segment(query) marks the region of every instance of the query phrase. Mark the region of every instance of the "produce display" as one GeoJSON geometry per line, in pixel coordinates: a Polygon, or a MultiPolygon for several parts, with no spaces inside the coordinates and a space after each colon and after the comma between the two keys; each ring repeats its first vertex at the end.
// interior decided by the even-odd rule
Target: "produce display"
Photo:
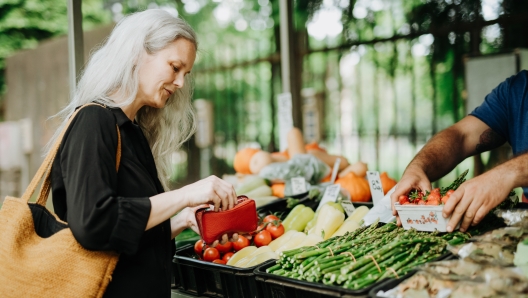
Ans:
{"type": "Polygon", "coordinates": [[[419,267],[419,273],[402,282],[397,288],[379,294],[384,297],[394,297],[414,295],[429,297],[436,297],[441,294],[441,297],[518,297],[528,294],[528,282],[526,266],[528,265],[528,259],[526,255],[526,239],[528,239],[528,230],[524,227],[507,227],[493,230],[480,236],[475,236],[471,238],[469,243],[451,246],[449,250],[460,259],[436,262],[419,267]]]}
{"type": "Polygon", "coordinates": [[[361,289],[386,278],[392,278],[403,275],[417,266],[439,258],[446,252],[446,246],[459,244],[465,242],[469,239],[469,235],[459,232],[442,234],[418,232],[414,230],[405,230],[391,223],[378,227],[377,223],[367,227],[363,227],[346,233],[342,236],[333,237],[312,246],[307,246],[281,252],[277,264],[267,269],[267,273],[313,282],[318,282],[329,285],[333,285],[355,290],[361,289]]]}

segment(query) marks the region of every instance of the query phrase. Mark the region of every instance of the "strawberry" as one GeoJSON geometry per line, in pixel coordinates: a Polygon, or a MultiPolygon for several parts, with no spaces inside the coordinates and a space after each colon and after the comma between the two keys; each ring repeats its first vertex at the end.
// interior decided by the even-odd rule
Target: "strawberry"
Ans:
{"type": "Polygon", "coordinates": [[[447,191],[445,195],[441,198],[441,202],[444,204],[446,204],[449,199],[451,195],[451,194],[455,192],[455,191],[451,189],[447,191]]]}
{"type": "Polygon", "coordinates": [[[425,201],[421,199],[421,200],[418,201],[417,205],[426,205],[426,201],[425,201]]]}
{"type": "Polygon", "coordinates": [[[409,203],[410,201],[408,196],[406,195],[403,195],[399,196],[398,200],[400,205],[404,205],[405,203],[409,203]]]}
{"type": "Polygon", "coordinates": [[[433,205],[435,206],[440,205],[440,200],[434,199],[428,199],[425,204],[428,205],[433,205]]]}

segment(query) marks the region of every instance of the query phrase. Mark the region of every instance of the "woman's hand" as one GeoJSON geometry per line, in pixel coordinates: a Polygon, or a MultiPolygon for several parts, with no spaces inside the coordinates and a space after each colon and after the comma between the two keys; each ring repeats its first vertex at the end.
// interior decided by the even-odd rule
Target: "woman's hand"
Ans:
{"type": "Polygon", "coordinates": [[[396,210],[394,205],[398,200],[401,195],[407,195],[410,191],[414,189],[418,189],[425,193],[427,191],[431,191],[431,184],[427,176],[422,170],[418,169],[408,168],[404,173],[401,179],[398,183],[394,192],[391,196],[391,201],[392,211],[393,215],[397,217],[397,223],[400,227],[401,221],[396,210]]]}
{"type": "Polygon", "coordinates": [[[210,204],[214,205],[214,209],[215,211],[231,209],[237,202],[237,197],[233,186],[229,183],[215,176],[211,176],[184,187],[177,190],[185,200],[186,206],[191,207],[197,206],[203,204],[210,204]]]}
{"type": "MultiPolygon", "coordinates": [[[[179,213],[171,219],[172,238],[176,237],[180,233],[186,228],[190,228],[195,232],[200,235],[200,232],[197,224],[195,215],[198,210],[204,208],[208,208],[210,205],[204,204],[194,207],[189,207],[185,208],[179,213]]],[[[234,233],[230,240],[227,234],[223,235],[220,241],[217,240],[210,246],[215,247],[219,243],[224,244],[229,241],[233,242],[238,240],[238,234],[234,233]]]]}

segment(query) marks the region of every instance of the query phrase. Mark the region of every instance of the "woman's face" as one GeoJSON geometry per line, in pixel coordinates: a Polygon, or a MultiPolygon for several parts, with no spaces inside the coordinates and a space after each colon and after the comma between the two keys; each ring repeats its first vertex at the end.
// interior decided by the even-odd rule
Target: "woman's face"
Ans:
{"type": "Polygon", "coordinates": [[[184,78],[191,70],[195,61],[196,53],[194,44],[188,40],[183,38],[178,38],[162,50],[152,55],[147,54],[143,55],[139,64],[140,68],[138,73],[139,79],[139,86],[136,100],[141,106],[145,105],[157,108],[163,108],[171,95],[178,89],[184,87],[184,78]]]}

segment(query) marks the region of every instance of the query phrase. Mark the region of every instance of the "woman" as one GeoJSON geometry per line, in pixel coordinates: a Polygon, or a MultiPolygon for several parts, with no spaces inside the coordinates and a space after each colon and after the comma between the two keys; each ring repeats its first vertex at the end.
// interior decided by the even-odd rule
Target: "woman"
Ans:
{"type": "MultiPolygon", "coordinates": [[[[90,106],[83,108],[72,122],[63,139],[52,168],[53,202],[56,214],[69,225],[77,241],[84,247],[91,250],[115,250],[121,255],[104,297],[170,297],[170,264],[174,251],[173,237],[189,226],[196,231],[195,211],[207,204],[214,204],[215,210],[232,208],[236,201],[236,195],[231,185],[213,176],[177,190],[164,192],[167,188],[171,155],[194,132],[190,79],[186,77],[191,71],[196,56],[197,44],[195,33],[189,25],[162,10],[147,10],[127,17],[119,22],[104,45],[93,54],[80,81],[72,102],[59,114],[65,121],[77,107],[94,101],[108,107],[90,106]],[[115,167],[118,139],[116,124],[118,125],[121,148],[120,166],[117,172],[115,167]]],[[[50,144],[57,138],[55,134],[50,144]]]]}

